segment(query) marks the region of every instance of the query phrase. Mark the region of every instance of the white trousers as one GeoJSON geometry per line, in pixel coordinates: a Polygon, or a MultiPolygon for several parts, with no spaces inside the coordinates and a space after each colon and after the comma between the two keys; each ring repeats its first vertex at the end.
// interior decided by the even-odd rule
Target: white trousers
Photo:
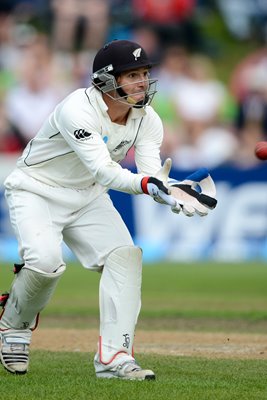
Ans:
{"type": "Polygon", "coordinates": [[[5,180],[6,196],[10,211],[10,218],[18,240],[20,256],[25,264],[24,269],[18,275],[19,280],[14,284],[4,315],[3,325],[5,329],[11,325],[12,321],[15,327],[20,327],[25,319],[30,323],[50,298],[45,290],[44,301],[40,301],[42,285],[40,270],[45,276],[52,275],[61,268],[65,266],[63,261],[61,245],[63,241],[67,244],[85,268],[98,271],[104,269],[100,282],[100,338],[98,350],[95,359],[95,367],[97,372],[110,368],[121,361],[121,356],[131,361],[135,327],[141,304],[141,279],[142,261],[141,250],[134,247],[132,239],[125,225],[107,193],[97,184],[85,190],[75,190],[67,188],[57,188],[46,185],[26,175],[21,170],[16,170],[5,180]],[[27,285],[34,292],[36,304],[42,306],[27,314],[31,300],[22,295],[28,291],[26,285],[26,278],[29,274],[27,285]],[[21,310],[18,316],[14,311],[13,304],[19,302],[21,310]],[[33,270],[39,271],[37,276],[33,276],[33,270]],[[38,287],[36,280],[41,282],[38,287]]]}
{"type": "Polygon", "coordinates": [[[52,187],[42,183],[28,176],[20,170],[16,169],[7,179],[5,183],[6,189],[6,198],[9,206],[11,223],[15,231],[19,246],[19,251],[22,261],[30,266],[49,273],[55,271],[60,265],[64,265],[61,245],[63,240],[73,252],[84,267],[93,270],[101,270],[107,257],[114,249],[124,246],[132,246],[133,242],[128,230],[119,214],[115,208],[108,194],[97,184],[87,189],[80,190],[52,187]]]}

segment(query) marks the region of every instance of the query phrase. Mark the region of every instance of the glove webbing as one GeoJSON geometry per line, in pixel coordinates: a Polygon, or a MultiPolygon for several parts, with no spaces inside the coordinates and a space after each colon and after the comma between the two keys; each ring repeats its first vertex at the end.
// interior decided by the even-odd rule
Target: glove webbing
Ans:
{"type": "Polygon", "coordinates": [[[174,184],[176,185],[171,185],[179,188],[190,195],[194,197],[202,204],[206,206],[211,209],[213,209],[215,208],[217,204],[217,200],[207,195],[200,193],[199,193],[193,189],[192,188],[190,185],[184,184],[174,184]]]}

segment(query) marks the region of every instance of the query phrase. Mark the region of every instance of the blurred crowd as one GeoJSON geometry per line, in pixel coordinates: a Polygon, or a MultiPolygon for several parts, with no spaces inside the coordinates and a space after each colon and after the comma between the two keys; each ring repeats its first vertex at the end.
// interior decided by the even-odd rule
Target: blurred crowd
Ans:
{"type": "MultiPolygon", "coordinates": [[[[162,149],[162,159],[171,155],[175,167],[182,169],[197,168],[202,165],[211,168],[231,163],[245,168],[258,163],[253,152],[255,143],[260,140],[267,140],[267,2],[263,0],[220,0],[214,1],[192,0],[1,0],[0,4],[0,154],[19,154],[27,143],[36,133],[44,120],[59,101],[74,89],[90,86],[90,73],[95,53],[104,43],[115,38],[133,40],[141,44],[152,58],[160,62],[152,74],[158,78],[158,92],[153,101],[153,106],[162,118],[165,130],[165,137],[162,149]],[[235,40],[245,40],[256,31],[260,50],[244,58],[231,73],[230,82],[223,82],[218,78],[212,55],[207,52],[204,34],[199,27],[198,21],[202,14],[215,4],[235,40]]],[[[131,151],[125,162],[130,164],[134,161],[131,151]]]]}

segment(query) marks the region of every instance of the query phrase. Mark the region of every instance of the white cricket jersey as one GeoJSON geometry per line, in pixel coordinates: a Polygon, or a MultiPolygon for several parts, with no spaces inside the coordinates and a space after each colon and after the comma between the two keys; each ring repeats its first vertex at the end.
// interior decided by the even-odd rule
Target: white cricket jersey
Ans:
{"type": "Polygon", "coordinates": [[[149,106],[144,109],[131,109],[126,125],[120,125],[112,122],[107,112],[108,108],[102,97],[102,93],[92,87],[85,89],[79,89],[75,91],[59,103],[47,119],[35,137],[30,141],[17,163],[17,167],[35,179],[52,186],[85,189],[94,184],[98,184],[107,190],[112,189],[136,194],[142,192],[140,183],[143,175],[153,175],[161,168],[160,149],[163,136],[163,130],[162,123],[157,113],[149,106]],[[124,159],[128,151],[133,145],[135,149],[135,160],[138,173],[135,174],[120,166],[119,162],[124,159]]]}

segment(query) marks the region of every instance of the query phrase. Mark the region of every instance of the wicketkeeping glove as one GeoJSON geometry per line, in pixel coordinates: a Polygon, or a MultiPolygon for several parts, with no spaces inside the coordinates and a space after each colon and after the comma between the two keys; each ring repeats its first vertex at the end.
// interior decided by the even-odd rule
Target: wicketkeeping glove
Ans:
{"type": "Polygon", "coordinates": [[[177,206],[172,207],[172,212],[179,213],[181,209],[186,216],[192,216],[196,214],[203,216],[207,215],[209,209],[214,209],[217,204],[217,200],[215,199],[216,193],[216,188],[214,182],[206,168],[202,168],[192,174],[185,179],[181,182],[170,183],[171,194],[177,201],[177,206]]]}
{"type": "Polygon", "coordinates": [[[168,206],[175,207],[176,205],[176,201],[170,194],[170,189],[165,186],[162,181],[154,177],[144,177],[141,182],[141,186],[142,190],[144,193],[149,195],[156,201],[160,203],[170,205],[168,206]]]}

